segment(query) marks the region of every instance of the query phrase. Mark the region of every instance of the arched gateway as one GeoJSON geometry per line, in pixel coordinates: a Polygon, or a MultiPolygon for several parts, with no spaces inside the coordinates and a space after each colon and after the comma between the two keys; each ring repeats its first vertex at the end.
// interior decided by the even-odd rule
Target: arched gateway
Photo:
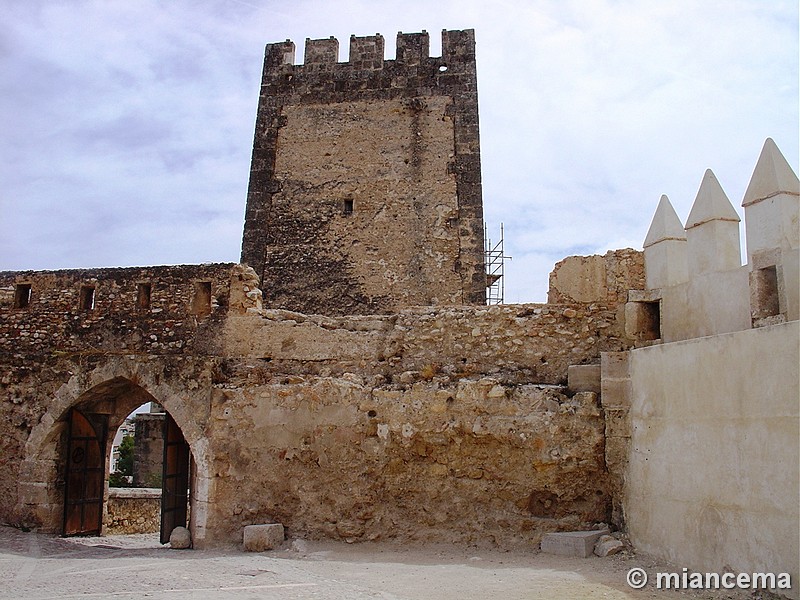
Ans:
{"type": "Polygon", "coordinates": [[[107,468],[114,432],[134,409],[148,402],[159,402],[167,413],[164,430],[164,459],[162,483],[161,542],[167,542],[174,527],[187,525],[192,532],[195,545],[203,545],[208,501],[207,445],[200,435],[201,429],[191,416],[196,412],[187,406],[187,395],[170,388],[159,374],[148,374],[137,368],[133,373],[108,377],[106,367],[79,378],[88,384],[81,392],[75,378],[61,390],[40,422],[31,432],[20,472],[17,512],[28,522],[43,531],[68,535],[102,535],[108,497],[107,468]],[[187,514],[191,514],[191,522],[187,522],[187,514]]]}

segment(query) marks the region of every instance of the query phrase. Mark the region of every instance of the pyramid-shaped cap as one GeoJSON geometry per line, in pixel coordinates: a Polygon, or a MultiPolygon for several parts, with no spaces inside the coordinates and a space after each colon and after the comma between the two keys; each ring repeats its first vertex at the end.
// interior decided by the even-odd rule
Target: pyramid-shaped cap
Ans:
{"type": "Polygon", "coordinates": [[[745,193],[742,205],[746,206],[780,193],[800,194],[800,183],[797,176],[772,139],[767,137],[763,147],[752,177],[745,193]]]}
{"type": "Polygon", "coordinates": [[[716,220],[740,222],[740,218],[721,186],[713,172],[708,168],[705,173],[686,224],[687,230],[707,222],[716,220]]]}
{"type": "Polygon", "coordinates": [[[664,240],[686,240],[684,228],[678,216],[671,203],[666,195],[662,195],[659,202],[646,237],[644,244],[644,249],[664,240]]]}

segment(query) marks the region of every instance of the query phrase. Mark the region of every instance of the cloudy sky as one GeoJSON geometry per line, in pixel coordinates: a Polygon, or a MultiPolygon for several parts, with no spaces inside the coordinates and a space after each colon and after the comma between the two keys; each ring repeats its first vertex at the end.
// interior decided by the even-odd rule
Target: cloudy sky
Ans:
{"type": "Polygon", "coordinates": [[[14,270],[238,261],[264,44],[289,38],[296,42],[300,61],[304,38],[338,37],[341,61],[346,60],[349,35],[384,34],[388,58],[394,58],[396,32],[431,31],[432,55],[441,54],[441,29],[476,29],[485,217],[495,235],[504,221],[507,255],[506,302],[543,301],[552,264],[568,255],[601,253],[620,247],[640,248],[661,193],[669,196],[682,220],[687,216],[706,167],[713,169],[735,207],[739,206],[765,137],[772,137],[797,173],[798,157],[798,8],[796,0],[441,0],[433,1],[173,0],[0,0],[3,15],[0,37],[0,270],[14,270]]]}

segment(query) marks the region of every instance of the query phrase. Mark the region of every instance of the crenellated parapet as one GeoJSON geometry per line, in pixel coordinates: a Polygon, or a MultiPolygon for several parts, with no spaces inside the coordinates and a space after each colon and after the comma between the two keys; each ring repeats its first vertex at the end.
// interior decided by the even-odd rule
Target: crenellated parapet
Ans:
{"type": "Polygon", "coordinates": [[[485,276],[483,270],[483,219],[474,31],[442,31],[442,57],[431,57],[429,33],[397,33],[395,60],[386,60],[384,38],[379,34],[349,38],[349,61],[339,62],[339,41],[334,38],[305,40],[303,64],[295,64],[295,44],[289,40],[267,45],[256,124],[241,260],[255,269],[264,282],[265,306],[331,314],[380,313],[415,305],[485,303],[485,276]]]}
{"type": "Polygon", "coordinates": [[[257,289],[253,271],[238,265],[220,264],[37,271],[0,272],[0,362],[12,364],[21,357],[40,359],[51,355],[116,354],[180,355],[189,352],[200,355],[218,351],[216,331],[229,312],[243,313],[250,307],[260,307],[260,297],[248,298],[245,294],[257,289]]]}
{"type": "Polygon", "coordinates": [[[651,315],[646,319],[659,327],[647,338],[673,341],[730,332],[799,319],[798,292],[800,285],[798,213],[800,194],[797,177],[772,140],[767,139],[744,197],[747,264],[741,265],[740,218],[712,171],[706,171],[684,227],[667,197],[662,195],[644,244],[647,291],[632,294],[628,310],[631,323],[643,319],[642,315],[651,315]]]}

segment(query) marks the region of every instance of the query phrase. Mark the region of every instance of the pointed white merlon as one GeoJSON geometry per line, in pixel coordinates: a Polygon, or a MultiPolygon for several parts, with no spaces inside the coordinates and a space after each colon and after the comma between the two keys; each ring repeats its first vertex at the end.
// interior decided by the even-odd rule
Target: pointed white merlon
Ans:
{"type": "Polygon", "coordinates": [[[757,272],[770,268],[776,268],[777,286],[780,294],[779,307],[787,320],[800,319],[800,181],[772,140],[767,138],[744,197],[745,226],[748,263],[756,282],[759,276],[757,272]]]}
{"type": "Polygon", "coordinates": [[[662,241],[669,240],[678,240],[685,241],[686,239],[684,228],[678,216],[671,203],[666,195],[662,195],[653,218],[645,240],[643,246],[645,248],[662,241]]]}
{"type": "Polygon", "coordinates": [[[686,224],[687,230],[713,220],[740,222],[740,218],[721,186],[713,172],[708,168],[705,173],[686,224]]]}
{"type": "Polygon", "coordinates": [[[741,267],[741,259],[739,226],[740,218],[712,171],[707,169],[686,224],[688,269],[689,278],[693,279],[698,275],[711,272],[723,272],[741,267]]]}
{"type": "Polygon", "coordinates": [[[673,286],[688,281],[687,260],[687,238],[682,224],[667,196],[662,195],[657,208],[644,243],[645,276],[647,289],[655,289],[673,286]]]}
{"type": "Polygon", "coordinates": [[[782,193],[800,195],[800,181],[772,139],[767,137],[753,174],[743,199],[742,206],[747,206],[782,193]]]}

